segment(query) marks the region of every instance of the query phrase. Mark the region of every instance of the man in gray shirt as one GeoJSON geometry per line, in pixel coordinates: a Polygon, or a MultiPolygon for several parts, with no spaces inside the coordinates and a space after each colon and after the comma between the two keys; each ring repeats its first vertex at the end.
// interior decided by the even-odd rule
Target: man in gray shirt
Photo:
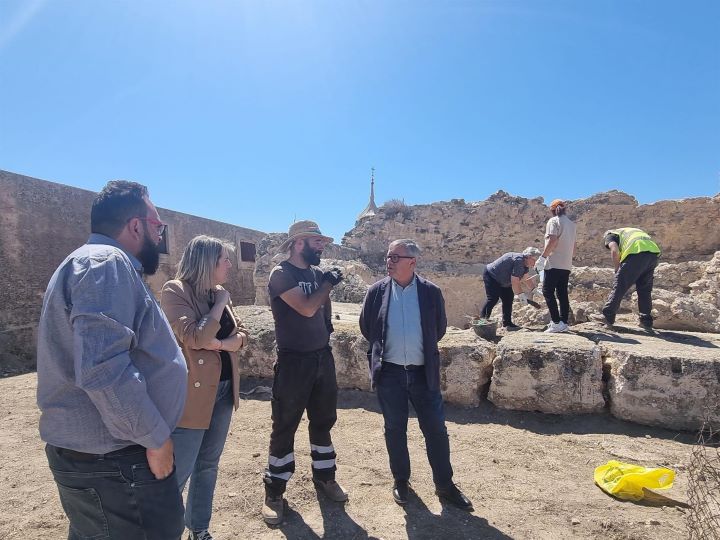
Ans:
{"type": "Polygon", "coordinates": [[[165,227],[144,186],[133,182],[109,181],[94,201],[91,214],[91,235],[87,243],[70,254],[55,271],[46,290],[39,326],[37,359],[38,381],[37,403],[41,410],[40,435],[46,443],[46,453],[70,527],[69,538],[138,539],[177,540],[183,532],[183,507],[174,474],[173,446],[170,436],[184,409],[187,371],[185,360],[162,311],[141,276],[156,272],[159,260],[158,245],[165,227]]]}

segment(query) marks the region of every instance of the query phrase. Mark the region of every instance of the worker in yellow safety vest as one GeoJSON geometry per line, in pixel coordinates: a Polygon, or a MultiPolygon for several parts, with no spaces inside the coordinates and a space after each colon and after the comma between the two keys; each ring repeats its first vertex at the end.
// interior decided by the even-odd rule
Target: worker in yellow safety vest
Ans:
{"type": "Polygon", "coordinates": [[[613,288],[602,311],[607,325],[614,325],[615,317],[623,297],[634,283],[638,298],[639,320],[640,326],[648,330],[652,330],[653,324],[651,295],[653,284],[654,272],[660,253],[660,249],[647,233],[637,228],[624,227],[606,231],[604,235],[604,243],[606,248],[610,250],[615,271],[615,276],[613,288]]]}

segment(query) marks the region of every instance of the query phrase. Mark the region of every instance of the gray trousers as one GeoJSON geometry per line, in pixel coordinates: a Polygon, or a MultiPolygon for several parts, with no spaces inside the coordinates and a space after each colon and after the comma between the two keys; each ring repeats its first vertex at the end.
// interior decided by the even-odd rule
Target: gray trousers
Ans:
{"type": "Polygon", "coordinates": [[[613,287],[608,299],[602,310],[604,316],[610,323],[614,323],[616,314],[623,297],[631,287],[635,285],[638,298],[639,317],[641,322],[652,326],[653,319],[651,313],[652,307],[651,294],[653,286],[654,270],[658,263],[658,257],[657,253],[643,252],[635,254],[628,255],[621,264],[615,275],[613,287]]]}

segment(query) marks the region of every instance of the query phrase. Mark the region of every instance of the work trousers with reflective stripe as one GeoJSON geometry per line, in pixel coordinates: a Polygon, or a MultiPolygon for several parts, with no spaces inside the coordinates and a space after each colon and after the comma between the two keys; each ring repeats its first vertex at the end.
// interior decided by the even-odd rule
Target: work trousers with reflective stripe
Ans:
{"type": "Polygon", "coordinates": [[[313,478],[322,481],[334,479],[336,470],[335,455],[330,432],[337,419],[337,386],[334,360],[330,346],[318,351],[302,352],[279,350],[274,372],[272,407],[272,431],[270,441],[268,465],[264,478],[267,493],[275,496],[284,493],[287,482],[295,471],[294,437],[304,412],[307,411],[313,478]]]}

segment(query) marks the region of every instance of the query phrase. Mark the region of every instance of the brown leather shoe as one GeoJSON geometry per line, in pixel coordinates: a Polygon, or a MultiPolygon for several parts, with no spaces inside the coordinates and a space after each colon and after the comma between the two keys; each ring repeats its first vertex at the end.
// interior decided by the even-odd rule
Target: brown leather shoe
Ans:
{"type": "Polygon", "coordinates": [[[334,480],[323,481],[314,479],[315,485],[330,499],[336,502],[344,502],[348,500],[348,492],[334,480]]]}

